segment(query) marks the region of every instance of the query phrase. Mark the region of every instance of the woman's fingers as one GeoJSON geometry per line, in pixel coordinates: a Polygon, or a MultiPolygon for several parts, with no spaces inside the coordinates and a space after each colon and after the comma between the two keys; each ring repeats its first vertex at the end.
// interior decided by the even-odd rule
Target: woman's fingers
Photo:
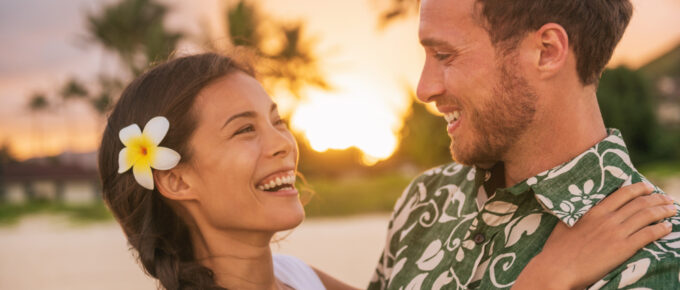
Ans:
{"type": "Polygon", "coordinates": [[[621,225],[625,230],[628,235],[632,235],[637,232],[644,228],[644,227],[661,220],[665,218],[671,217],[676,214],[676,210],[674,204],[665,204],[644,208],[640,210],[636,213],[624,220],[621,225]]]}
{"type": "Polygon", "coordinates": [[[631,247],[630,251],[634,252],[650,243],[663,237],[671,232],[672,228],[671,224],[666,221],[660,223],[652,225],[647,226],[630,236],[627,240],[628,242],[625,244],[631,247]]]}
{"type": "Polygon", "coordinates": [[[601,213],[613,212],[617,210],[631,201],[638,197],[650,194],[654,190],[653,187],[643,182],[639,182],[637,183],[620,188],[600,202],[597,206],[596,206],[590,211],[595,211],[595,213],[601,213]]]}
{"type": "MultiPolygon", "coordinates": [[[[652,195],[640,196],[629,202],[614,213],[615,218],[622,222],[632,217],[638,213],[642,211],[648,214],[661,214],[667,211],[658,212],[657,207],[667,205],[672,205],[673,200],[669,197],[663,194],[650,194],[652,195]]],[[[656,219],[658,220],[662,218],[656,219]]]]}

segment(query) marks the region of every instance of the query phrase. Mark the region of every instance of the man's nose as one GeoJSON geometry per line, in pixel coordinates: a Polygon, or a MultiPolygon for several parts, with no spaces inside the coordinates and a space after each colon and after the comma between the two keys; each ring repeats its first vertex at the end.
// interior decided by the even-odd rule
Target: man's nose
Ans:
{"type": "Polygon", "coordinates": [[[432,60],[426,60],[422,70],[416,93],[419,100],[423,102],[430,102],[434,101],[434,97],[438,96],[443,94],[445,90],[443,79],[443,72],[437,65],[432,63],[432,60]]]}

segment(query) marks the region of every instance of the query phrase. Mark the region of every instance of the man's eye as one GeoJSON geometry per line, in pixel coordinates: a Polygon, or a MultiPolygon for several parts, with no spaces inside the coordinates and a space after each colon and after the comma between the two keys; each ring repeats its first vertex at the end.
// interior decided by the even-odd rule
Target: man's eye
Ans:
{"type": "Polygon", "coordinates": [[[254,127],[252,125],[248,125],[240,129],[234,133],[234,136],[237,135],[241,134],[255,131],[254,127]]]}
{"type": "Polygon", "coordinates": [[[436,58],[436,59],[441,61],[444,60],[448,59],[451,55],[452,54],[440,53],[436,53],[434,54],[434,58],[436,58]]]}

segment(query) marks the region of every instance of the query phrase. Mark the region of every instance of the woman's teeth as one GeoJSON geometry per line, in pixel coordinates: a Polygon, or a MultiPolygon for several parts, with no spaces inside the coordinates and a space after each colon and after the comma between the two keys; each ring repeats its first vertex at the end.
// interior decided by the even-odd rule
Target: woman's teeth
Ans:
{"type": "Polygon", "coordinates": [[[291,175],[278,177],[272,179],[268,182],[261,185],[257,186],[257,189],[265,191],[274,191],[273,189],[281,190],[288,189],[292,189],[295,182],[296,178],[294,174],[291,175]]]}
{"type": "Polygon", "coordinates": [[[445,120],[446,118],[447,123],[451,123],[457,121],[460,117],[460,111],[455,111],[448,113],[444,114],[445,120]]]}

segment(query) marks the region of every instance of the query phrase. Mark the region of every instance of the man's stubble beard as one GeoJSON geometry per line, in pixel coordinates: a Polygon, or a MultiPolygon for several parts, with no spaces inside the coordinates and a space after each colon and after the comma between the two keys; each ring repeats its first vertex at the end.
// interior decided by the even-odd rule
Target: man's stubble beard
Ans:
{"type": "Polygon", "coordinates": [[[512,146],[527,129],[533,120],[536,110],[537,96],[524,77],[512,67],[517,67],[515,54],[505,56],[503,62],[499,65],[500,79],[493,90],[494,97],[491,101],[471,109],[469,121],[471,121],[474,136],[469,140],[462,140],[458,142],[452,139],[450,148],[453,159],[459,163],[467,165],[475,165],[487,167],[501,161],[512,146]]]}

